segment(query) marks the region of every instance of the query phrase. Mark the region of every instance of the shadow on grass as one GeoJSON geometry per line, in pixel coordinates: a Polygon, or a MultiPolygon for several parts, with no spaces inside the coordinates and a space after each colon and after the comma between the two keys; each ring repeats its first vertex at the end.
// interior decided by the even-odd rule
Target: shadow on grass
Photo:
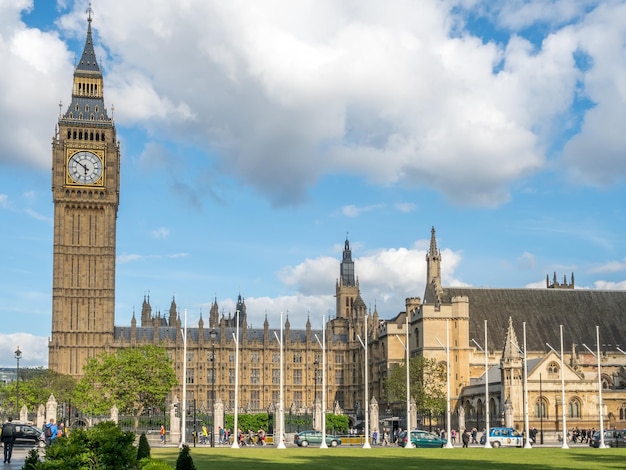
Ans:
{"type": "MultiPolygon", "coordinates": [[[[313,448],[303,449],[209,449],[192,449],[192,456],[197,470],[212,469],[228,470],[251,469],[257,470],[298,468],[298,470],[321,469],[371,470],[394,469],[426,469],[433,468],[446,470],[525,469],[544,470],[567,469],[625,469],[626,449],[539,449],[526,450],[522,449],[416,449],[407,450],[395,448],[387,449],[374,449],[348,448],[321,450],[313,448]]],[[[153,457],[164,460],[174,467],[178,453],[176,449],[153,449],[153,457]]]]}

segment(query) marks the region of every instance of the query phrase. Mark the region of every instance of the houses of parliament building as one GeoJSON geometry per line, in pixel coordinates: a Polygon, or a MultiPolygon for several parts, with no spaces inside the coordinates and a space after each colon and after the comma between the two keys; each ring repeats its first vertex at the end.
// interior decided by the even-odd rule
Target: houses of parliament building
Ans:
{"type": "MultiPolygon", "coordinates": [[[[600,412],[609,427],[626,428],[626,355],[618,345],[626,346],[626,292],[575,289],[573,273],[570,280],[546,279],[545,289],[504,289],[443,286],[441,276],[441,256],[433,227],[426,259],[427,282],[423,297],[409,297],[394,317],[381,319],[376,309],[372,312],[361,297],[350,241],[346,239],[335,287],[336,313],[325,323],[326,351],[326,410],[340,410],[354,416],[363,408],[367,370],[368,396],[383,409],[406,410],[404,401],[395,403],[387,396],[383,382],[392,368],[405,362],[404,339],[408,330],[410,355],[437,359],[448,371],[454,427],[484,426],[486,411],[490,411],[491,423],[523,427],[523,382],[527,382],[530,425],[556,431],[566,416],[568,427],[597,428],[600,412]],[[566,346],[562,359],[558,350],[562,324],[566,346]],[[368,364],[360,339],[368,341],[368,364]],[[565,402],[562,398],[561,382],[565,384],[565,402]],[[524,330],[527,347],[519,338],[524,330]]],[[[167,348],[180,381],[171,396],[182,397],[182,381],[186,382],[187,397],[206,409],[220,399],[228,411],[234,408],[235,374],[239,374],[239,407],[250,412],[266,410],[279,402],[280,346],[275,337],[281,325],[270,325],[266,319],[261,329],[248,326],[246,300],[239,296],[237,304],[240,326],[240,369],[235,370],[235,312],[224,316],[215,300],[207,318],[187,330],[187,354],[184,358],[181,318],[174,298],[166,314],[153,311],[148,297],[144,298],[139,319],[133,314],[129,326],[114,325],[116,229],[120,190],[120,151],[115,125],[104,104],[103,76],[95,55],[89,14],[85,47],[74,72],[71,103],[58,120],[52,143],[52,188],[54,208],[52,330],[49,346],[49,368],[79,378],[88,359],[103,352],[149,344],[167,348]],[[186,360],[186,378],[181,375],[186,360]]],[[[284,408],[307,412],[322,395],[322,351],[317,339],[323,332],[312,328],[309,318],[304,329],[291,329],[288,316],[284,323],[284,408]]]]}

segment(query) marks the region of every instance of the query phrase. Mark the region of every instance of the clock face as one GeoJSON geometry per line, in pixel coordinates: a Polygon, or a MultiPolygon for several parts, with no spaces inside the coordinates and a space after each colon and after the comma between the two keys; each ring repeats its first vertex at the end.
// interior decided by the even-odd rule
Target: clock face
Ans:
{"type": "Polygon", "coordinates": [[[69,175],[74,182],[78,184],[90,185],[95,183],[101,178],[103,171],[103,164],[101,159],[94,153],[87,151],[79,151],[71,156],[68,162],[68,171],[69,175]]]}

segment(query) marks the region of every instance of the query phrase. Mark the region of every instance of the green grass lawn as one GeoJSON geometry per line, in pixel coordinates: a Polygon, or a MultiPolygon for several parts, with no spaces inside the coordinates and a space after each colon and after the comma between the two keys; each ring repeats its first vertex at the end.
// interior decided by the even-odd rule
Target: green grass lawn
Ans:
{"type": "MultiPolygon", "coordinates": [[[[518,449],[514,448],[486,449],[482,448],[426,449],[380,448],[364,449],[356,447],[343,447],[332,449],[306,448],[289,448],[280,450],[273,448],[191,448],[191,454],[197,470],[209,469],[214,470],[244,469],[248,470],[281,469],[299,468],[297,470],[320,469],[334,470],[341,469],[375,470],[388,469],[400,470],[411,469],[477,470],[492,469],[532,469],[536,470],[553,469],[583,469],[587,470],[606,469],[626,469],[626,448],[612,449],[573,448],[569,449],[551,448],[518,449]]],[[[179,449],[171,448],[153,448],[151,452],[152,458],[164,460],[174,467],[179,449]]]]}

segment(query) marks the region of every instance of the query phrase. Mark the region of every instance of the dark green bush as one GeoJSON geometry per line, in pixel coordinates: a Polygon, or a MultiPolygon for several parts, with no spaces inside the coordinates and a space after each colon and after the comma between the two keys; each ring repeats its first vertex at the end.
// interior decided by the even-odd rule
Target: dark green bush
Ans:
{"type": "Polygon", "coordinates": [[[142,433],[139,440],[137,452],[137,459],[138,461],[144,458],[149,458],[151,449],[146,436],[145,433],[142,433]]]}
{"type": "Polygon", "coordinates": [[[138,468],[137,459],[137,450],[134,446],[135,435],[131,432],[123,432],[114,422],[102,422],[88,430],[78,429],[72,431],[68,437],[57,438],[54,444],[46,448],[46,457],[41,470],[62,469],[96,469],[105,468],[109,470],[133,470],[138,468]]]}
{"type": "Polygon", "coordinates": [[[190,449],[188,445],[183,445],[176,462],[176,470],[196,470],[194,463],[190,454],[190,449]]]}

